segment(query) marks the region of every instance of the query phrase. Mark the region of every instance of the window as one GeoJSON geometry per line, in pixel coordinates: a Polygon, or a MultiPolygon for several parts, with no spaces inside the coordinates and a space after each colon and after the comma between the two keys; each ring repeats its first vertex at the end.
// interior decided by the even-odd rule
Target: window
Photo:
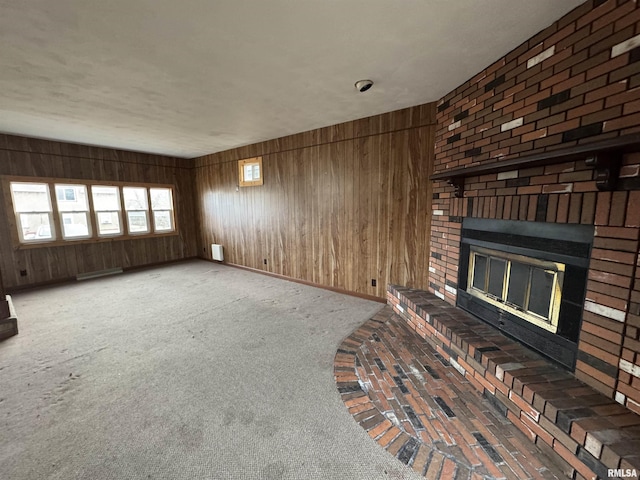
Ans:
{"type": "Polygon", "coordinates": [[[14,210],[16,217],[18,233],[20,241],[24,243],[30,243],[55,240],[55,231],[53,228],[52,207],[49,190],[49,186],[45,183],[11,182],[10,187],[14,210]]]}
{"type": "Polygon", "coordinates": [[[0,177],[3,185],[11,195],[7,199],[8,210],[14,210],[17,236],[14,234],[16,244],[49,244],[60,245],[67,242],[112,241],[152,235],[173,235],[177,231],[173,188],[169,185],[88,182],[81,180],[69,180],[39,179],[36,183],[29,177],[0,177]]]}
{"type": "Polygon", "coordinates": [[[476,247],[472,247],[470,254],[470,262],[468,288],[469,293],[553,333],[557,331],[559,309],[565,264],[543,261],[528,257],[476,247]]]}
{"type": "Polygon", "coordinates": [[[143,187],[123,187],[123,191],[124,203],[127,217],[128,229],[131,234],[135,234],[148,233],[150,230],[149,226],[147,189],[143,187]]]}
{"type": "Polygon", "coordinates": [[[91,187],[94,211],[96,216],[96,225],[98,236],[112,236],[121,235],[123,232],[121,224],[121,206],[119,192],[119,188],[114,186],[94,186],[91,187]]]}
{"type": "Polygon", "coordinates": [[[174,230],[173,221],[173,205],[171,193],[171,189],[167,188],[150,188],[151,208],[153,213],[154,231],[157,232],[166,232],[174,230]]]}
{"type": "Polygon", "coordinates": [[[238,161],[239,171],[239,186],[243,187],[252,186],[263,185],[262,162],[262,156],[238,161]]]}
{"type": "Polygon", "coordinates": [[[76,201],[76,193],[75,188],[71,187],[61,187],[60,189],[56,188],[56,197],[58,202],[65,201],[76,201]]]}
{"type": "Polygon", "coordinates": [[[89,206],[86,186],[82,185],[72,185],[56,184],[55,187],[57,203],[57,207],[60,217],[62,239],[81,238],[90,238],[91,232],[89,214],[89,206]],[[64,201],[59,199],[64,197],[64,201]]]}

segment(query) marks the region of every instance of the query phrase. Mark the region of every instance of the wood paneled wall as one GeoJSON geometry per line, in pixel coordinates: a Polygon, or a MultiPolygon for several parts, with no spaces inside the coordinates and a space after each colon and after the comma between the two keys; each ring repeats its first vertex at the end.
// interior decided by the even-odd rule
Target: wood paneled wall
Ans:
{"type": "Polygon", "coordinates": [[[431,207],[431,186],[429,179],[433,156],[435,109],[432,103],[256,144],[196,159],[195,185],[199,233],[199,256],[211,258],[211,243],[221,243],[224,247],[225,261],[318,284],[384,298],[388,282],[428,289],[429,230],[431,207]],[[238,188],[237,160],[261,155],[263,159],[264,186],[238,188]]]}
{"type": "Polygon", "coordinates": [[[119,267],[126,268],[170,261],[195,256],[197,251],[192,173],[193,161],[161,156],[57,142],[0,134],[0,175],[8,175],[110,181],[174,184],[179,235],[131,240],[115,240],[108,242],[73,244],[63,246],[17,249],[13,242],[7,219],[14,213],[8,212],[4,202],[0,201],[0,265],[4,286],[9,291],[13,288],[73,278],[78,274],[119,267]],[[21,270],[27,271],[26,277],[20,274],[21,270]]]}

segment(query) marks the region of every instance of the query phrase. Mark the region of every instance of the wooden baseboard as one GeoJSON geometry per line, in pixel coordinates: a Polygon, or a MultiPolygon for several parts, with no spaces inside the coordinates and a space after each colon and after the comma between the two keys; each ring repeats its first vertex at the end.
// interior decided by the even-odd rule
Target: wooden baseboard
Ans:
{"type": "Polygon", "coordinates": [[[345,289],[324,285],[279,274],[265,271],[237,264],[226,262],[219,262],[207,258],[199,257],[203,260],[228,266],[260,274],[305,285],[319,288],[355,297],[373,301],[380,303],[386,304],[386,297],[382,298],[375,296],[357,292],[350,291],[345,289]]]}
{"type": "MultiPolygon", "coordinates": [[[[63,284],[74,283],[78,282],[77,277],[68,277],[47,281],[5,288],[7,293],[14,293],[27,290],[39,288],[43,288],[62,285],[63,284]]],[[[123,272],[129,272],[153,268],[157,267],[190,260],[198,259],[200,257],[194,256],[193,256],[183,258],[141,265],[122,268],[123,272]]]]}

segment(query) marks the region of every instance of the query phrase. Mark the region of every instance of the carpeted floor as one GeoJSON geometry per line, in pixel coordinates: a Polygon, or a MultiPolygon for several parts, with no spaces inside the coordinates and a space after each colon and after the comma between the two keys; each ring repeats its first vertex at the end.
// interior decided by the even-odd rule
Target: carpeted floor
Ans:
{"type": "Polygon", "coordinates": [[[335,352],[340,340],[381,308],[380,304],[197,260],[159,268],[15,294],[13,298],[18,314],[20,335],[0,343],[0,478],[13,480],[58,479],[345,479],[419,478],[376,444],[351,417],[337,392],[332,370],[335,352]]]}

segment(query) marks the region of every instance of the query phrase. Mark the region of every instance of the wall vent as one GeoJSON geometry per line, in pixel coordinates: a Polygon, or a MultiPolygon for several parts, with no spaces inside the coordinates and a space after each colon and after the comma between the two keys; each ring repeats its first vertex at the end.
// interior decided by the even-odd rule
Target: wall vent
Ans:
{"type": "Polygon", "coordinates": [[[108,269],[100,271],[91,272],[87,273],[79,274],[76,277],[77,281],[87,280],[90,279],[105,276],[123,273],[123,269],[118,267],[119,268],[108,269]]]}
{"type": "Polygon", "coordinates": [[[212,255],[212,259],[215,260],[222,262],[224,260],[223,251],[223,246],[218,244],[213,244],[211,245],[212,255]]]}

